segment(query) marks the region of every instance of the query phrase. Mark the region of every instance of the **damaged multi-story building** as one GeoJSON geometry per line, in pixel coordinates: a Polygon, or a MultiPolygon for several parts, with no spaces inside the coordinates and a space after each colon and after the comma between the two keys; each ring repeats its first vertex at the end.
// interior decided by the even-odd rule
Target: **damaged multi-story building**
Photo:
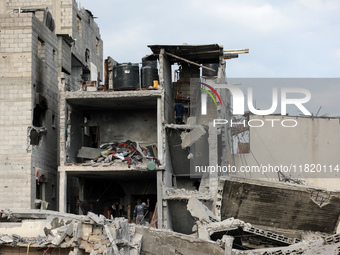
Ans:
{"type": "MultiPolygon", "coordinates": [[[[233,58],[246,51],[225,52],[220,45],[214,44],[210,45],[149,45],[152,53],[142,59],[142,68],[139,69],[138,63],[118,63],[109,57],[105,62],[105,85],[95,87],[87,86],[81,91],[61,93],[60,108],[60,212],[75,212],[76,207],[74,194],[82,200],[91,201],[92,210],[107,216],[111,205],[118,201],[123,207],[128,220],[133,220],[133,212],[137,199],[150,200],[151,217],[157,219],[158,227],[176,229],[176,225],[182,228],[175,217],[180,217],[179,208],[185,208],[187,204],[172,196],[168,200],[168,194],[172,194],[172,188],[183,188],[192,192],[198,192],[199,188],[210,203],[217,186],[217,178],[205,178],[201,183],[201,176],[194,176],[190,166],[192,160],[204,161],[206,165],[221,163],[225,158],[228,135],[226,129],[216,129],[209,125],[209,118],[196,119],[189,104],[190,100],[190,79],[202,79],[201,70],[209,71],[208,75],[203,74],[204,82],[225,80],[225,59],[233,58]],[[174,107],[178,102],[185,108],[185,123],[175,124],[174,107]],[[67,183],[76,177],[79,181],[79,187],[72,188],[67,183]],[[172,75],[172,67],[175,63],[180,67],[175,73],[174,81],[172,75]],[[142,77],[139,84],[139,71],[142,77]]],[[[212,116],[222,118],[230,118],[222,107],[210,107],[212,116]]],[[[226,105],[228,96],[221,94],[226,105]]]]}
{"type": "MultiPolygon", "coordinates": [[[[136,70],[136,64],[123,66],[110,58],[105,62],[106,79],[104,86],[100,85],[103,74],[103,46],[98,27],[91,12],[81,7],[74,1],[46,1],[40,3],[13,1],[1,1],[1,63],[2,67],[1,82],[6,89],[2,89],[2,136],[7,145],[1,148],[2,163],[1,178],[2,183],[1,190],[2,194],[1,203],[4,208],[38,208],[74,212],[79,212],[76,199],[95,200],[91,209],[104,214],[110,204],[117,200],[124,206],[128,218],[132,219],[132,211],[137,198],[150,199],[152,212],[157,208],[159,225],[169,229],[171,220],[166,197],[166,188],[181,187],[197,190],[200,184],[200,178],[192,179],[186,167],[190,164],[188,158],[181,166],[177,157],[188,157],[187,153],[181,153],[169,149],[169,143],[177,142],[180,134],[188,133],[186,140],[193,139],[197,130],[200,136],[205,136],[204,143],[209,144],[206,150],[209,160],[217,161],[222,152],[224,145],[217,148],[215,144],[219,135],[207,127],[196,128],[192,134],[189,125],[172,125],[174,121],[173,107],[177,101],[185,106],[186,116],[190,116],[189,102],[190,78],[200,78],[201,64],[215,65],[215,70],[211,69],[213,79],[223,80],[225,76],[225,58],[237,57],[237,52],[227,53],[223,51],[223,47],[215,44],[196,46],[190,45],[164,46],[160,45],[150,46],[153,53],[144,59],[145,63],[145,81],[150,67],[157,77],[153,79],[160,85],[151,90],[147,84],[138,91],[139,75],[136,84],[120,89],[113,72],[126,67],[125,73],[136,70]],[[97,166],[87,163],[86,149],[93,148],[100,150],[101,144],[132,141],[134,150],[140,150],[145,165],[132,162],[115,165],[102,163],[97,166]],[[177,80],[172,80],[172,66],[179,62],[181,70],[176,72],[177,80]],[[149,155],[145,155],[143,146],[147,146],[149,155]]],[[[212,186],[207,179],[206,185],[201,185],[207,191],[212,186]]],[[[227,114],[221,109],[217,109],[215,114],[227,114]]],[[[188,151],[189,141],[181,150],[188,151]]]]}
{"type": "MultiPolygon", "coordinates": [[[[226,89],[214,90],[211,86],[226,83],[226,60],[235,58],[249,50],[226,50],[219,44],[195,45],[149,45],[150,54],[142,58],[140,63],[119,63],[109,56],[103,63],[103,43],[92,13],[72,1],[43,0],[38,3],[0,0],[0,85],[1,138],[4,142],[0,149],[0,253],[18,253],[51,254],[56,250],[62,254],[317,254],[339,254],[339,192],[324,189],[336,189],[337,180],[329,187],[326,179],[316,179],[307,183],[318,187],[300,185],[302,176],[275,175],[263,181],[263,176],[229,176],[232,172],[205,171],[206,167],[250,166],[273,164],[302,164],[302,159],[336,166],[339,141],[338,118],[308,118],[285,116],[260,116],[261,120],[272,119],[297,119],[301,122],[296,131],[264,128],[260,131],[248,126],[213,125],[213,119],[231,121],[231,96],[226,89]],[[152,228],[134,224],[134,209],[138,199],[151,203],[146,214],[152,228]],[[293,132],[295,152],[282,153],[290,150],[284,142],[293,132]],[[121,206],[121,218],[112,217],[112,204],[121,206]],[[183,119],[176,123],[175,105],[179,105],[184,113],[183,119]],[[89,211],[83,214],[76,200],[87,201],[89,211]],[[315,137],[312,142],[308,140],[309,135],[315,137]],[[273,143],[282,144],[275,149],[273,143]],[[197,172],[197,165],[203,171],[197,172]]],[[[250,121],[253,115],[242,116],[250,121]]]]}
{"type": "Polygon", "coordinates": [[[82,81],[93,81],[100,82],[102,76],[103,46],[98,27],[91,12],[83,8],[78,8],[77,1],[59,1],[49,0],[36,2],[32,1],[12,1],[0,0],[0,7],[0,57],[1,108],[1,135],[2,144],[0,154],[1,161],[0,180],[1,184],[0,191],[1,196],[0,203],[3,208],[47,208],[53,210],[58,210],[58,194],[59,114],[58,110],[59,100],[59,92],[67,90],[79,90],[82,81]]]}

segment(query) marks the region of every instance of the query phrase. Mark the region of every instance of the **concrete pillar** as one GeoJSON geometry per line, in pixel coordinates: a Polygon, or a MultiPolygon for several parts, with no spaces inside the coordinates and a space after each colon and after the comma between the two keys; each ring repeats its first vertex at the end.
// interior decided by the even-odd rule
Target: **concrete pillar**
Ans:
{"type": "Polygon", "coordinates": [[[163,184],[162,186],[163,180],[163,171],[161,170],[159,171],[157,171],[157,203],[158,221],[158,227],[159,229],[163,229],[164,228],[163,223],[163,194],[162,196],[163,190],[163,184]]]}
{"type": "Polygon", "coordinates": [[[224,235],[222,239],[222,242],[226,243],[225,244],[225,255],[229,255],[232,254],[232,249],[234,238],[231,236],[224,235]]]}
{"type": "Polygon", "coordinates": [[[59,174],[59,211],[65,213],[66,213],[67,207],[67,175],[66,171],[60,171],[59,174]]]}
{"type": "Polygon", "coordinates": [[[157,138],[158,156],[159,161],[160,159],[161,164],[164,164],[164,146],[163,139],[165,139],[163,135],[163,123],[162,112],[163,107],[162,100],[161,98],[157,98],[157,138]]]}
{"type": "MultiPolygon", "coordinates": [[[[158,158],[161,163],[161,165],[164,165],[164,146],[163,140],[164,138],[162,134],[163,132],[163,123],[162,125],[163,119],[162,111],[163,107],[162,100],[163,99],[159,98],[157,100],[157,138],[158,154],[158,158]]],[[[158,228],[163,229],[163,194],[162,196],[163,190],[163,171],[161,170],[157,172],[157,201],[158,223],[158,228]]]]}
{"type": "MultiPolygon", "coordinates": [[[[215,126],[214,128],[212,123],[209,123],[209,136],[208,140],[209,146],[209,165],[212,166],[217,166],[218,164],[218,143],[217,130],[215,126]]],[[[213,194],[215,194],[218,184],[218,173],[217,171],[212,173],[210,171],[209,176],[209,192],[213,194]]]]}

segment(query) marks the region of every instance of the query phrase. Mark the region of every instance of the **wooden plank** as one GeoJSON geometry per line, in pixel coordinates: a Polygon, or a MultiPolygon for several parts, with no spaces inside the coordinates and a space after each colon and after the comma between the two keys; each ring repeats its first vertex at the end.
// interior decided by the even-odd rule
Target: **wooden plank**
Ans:
{"type": "Polygon", "coordinates": [[[210,71],[216,72],[216,70],[212,69],[196,63],[192,61],[186,59],[175,55],[171,53],[165,52],[165,54],[173,57],[180,60],[184,61],[193,65],[195,65],[199,67],[201,67],[210,71]]]}

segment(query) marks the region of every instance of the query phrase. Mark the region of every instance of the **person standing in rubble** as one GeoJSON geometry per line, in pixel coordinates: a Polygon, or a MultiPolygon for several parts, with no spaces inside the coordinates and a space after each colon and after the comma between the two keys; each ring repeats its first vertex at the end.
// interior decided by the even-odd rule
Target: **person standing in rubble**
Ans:
{"type": "Polygon", "coordinates": [[[82,201],[78,199],[77,202],[77,203],[82,211],[83,213],[83,215],[87,215],[87,214],[90,210],[90,206],[88,202],[85,200],[82,201]]]}
{"type": "Polygon", "coordinates": [[[185,109],[183,105],[178,103],[177,103],[174,108],[174,112],[176,124],[184,124],[183,119],[183,118],[185,115],[185,109]]]}
{"type": "Polygon", "coordinates": [[[141,199],[138,199],[137,202],[137,204],[134,209],[134,216],[136,219],[136,224],[140,225],[144,225],[144,219],[146,214],[148,213],[149,205],[150,200],[148,199],[147,198],[147,202],[146,206],[144,202],[142,205],[141,199]]]}
{"type": "Polygon", "coordinates": [[[111,214],[114,218],[119,217],[123,216],[122,215],[122,207],[119,202],[120,201],[116,201],[111,207],[111,214]]]}
{"type": "MultiPolygon", "coordinates": [[[[80,201],[82,200],[78,199],[77,202],[77,206],[78,204],[83,213],[83,215],[87,215],[90,210],[91,212],[91,208],[87,200],[80,201]]],[[[89,202],[99,202],[99,199],[96,200],[92,201],[89,202]]]]}

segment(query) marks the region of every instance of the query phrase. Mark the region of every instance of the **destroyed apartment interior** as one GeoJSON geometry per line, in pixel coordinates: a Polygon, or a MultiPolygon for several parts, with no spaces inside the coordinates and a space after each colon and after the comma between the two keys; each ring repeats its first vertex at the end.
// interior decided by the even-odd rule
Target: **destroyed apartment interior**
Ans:
{"type": "Polygon", "coordinates": [[[239,125],[213,125],[213,119],[233,120],[252,120],[254,115],[234,116],[231,111],[231,93],[218,88],[218,100],[208,98],[206,115],[198,114],[202,109],[198,99],[203,91],[212,92],[211,84],[225,84],[227,79],[227,62],[231,65],[240,57],[247,57],[249,49],[228,50],[218,44],[192,45],[148,45],[149,54],[140,58],[140,63],[118,63],[113,56],[103,57],[104,43],[93,14],[74,0],[44,0],[38,1],[0,0],[0,86],[1,138],[0,157],[0,254],[65,254],[76,255],[91,254],[136,254],[155,255],[162,254],[275,255],[340,254],[340,203],[339,178],[310,178],[297,174],[288,176],[281,172],[266,176],[246,173],[196,172],[194,166],[236,166],[267,164],[300,165],[315,158],[323,165],[338,165],[340,146],[339,117],[308,117],[281,115],[259,116],[263,119],[272,118],[280,120],[297,119],[302,123],[295,130],[279,128],[271,130],[239,125]],[[141,222],[137,222],[136,209],[140,204],[145,208],[141,222]],[[178,122],[175,114],[177,105],[184,108],[178,122]]]}

